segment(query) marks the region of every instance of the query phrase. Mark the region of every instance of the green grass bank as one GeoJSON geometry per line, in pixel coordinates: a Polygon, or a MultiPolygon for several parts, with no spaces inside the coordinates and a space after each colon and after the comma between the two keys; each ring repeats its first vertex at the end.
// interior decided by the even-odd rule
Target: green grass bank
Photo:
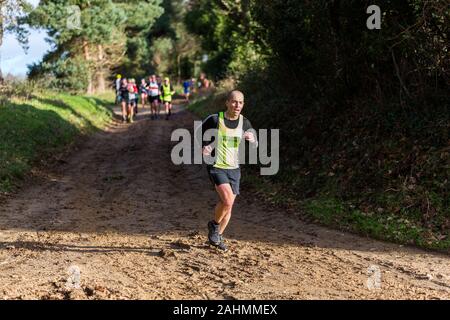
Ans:
{"type": "Polygon", "coordinates": [[[11,192],[30,170],[35,165],[48,157],[61,151],[76,140],[79,136],[91,133],[104,128],[112,118],[112,112],[110,108],[114,101],[113,95],[108,94],[97,96],[79,96],[57,93],[53,94],[44,92],[32,94],[28,99],[21,99],[13,97],[0,99],[0,193],[11,192]]]}

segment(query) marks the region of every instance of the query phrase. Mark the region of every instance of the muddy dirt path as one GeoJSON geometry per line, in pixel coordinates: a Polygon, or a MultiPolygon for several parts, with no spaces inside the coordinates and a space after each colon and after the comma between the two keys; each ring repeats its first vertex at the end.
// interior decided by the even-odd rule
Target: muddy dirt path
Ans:
{"type": "Polygon", "coordinates": [[[148,114],[140,115],[134,124],[116,124],[92,137],[50,172],[46,172],[14,197],[0,205],[0,299],[381,299],[450,299],[450,257],[363,238],[330,230],[300,221],[299,217],[262,205],[245,188],[239,197],[226,235],[230,249],[226,254],[208,246],[206,223],[210,219],[217,198],[203,166],[174,166],[170,160],[170,134],[177,126],[192,129],[195,116],[178,107],[172,120],[149,121],[148,114]],[[370,276],[369,267],[376,272],[370,276]],[[381,273],[377,282],[377,269],[381,273]]]}

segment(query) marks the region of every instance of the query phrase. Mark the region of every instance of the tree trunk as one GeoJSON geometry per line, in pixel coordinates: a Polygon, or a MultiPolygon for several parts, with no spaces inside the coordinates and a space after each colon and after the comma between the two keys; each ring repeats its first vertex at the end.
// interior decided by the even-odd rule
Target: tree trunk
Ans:
{"type": "Polygon", "coordinates": [[[329,8],[330,18],[332,28],[333,32],[333,37],[335,53],[334,65],[335,73],[335,79],[339,78],[339,74],[342,70],[342,64],[339,45],[340,45],[341,28],[339,19],[340,11],[340,0],[333,0],[329,8]]]}
{"type": "Polygon", "coordinates": [[[102,45],[98,45],[98,62],[99,70],[97,76],[97,92],[103,93],[106,89],[105,82],[104,61],[104,56],[103,47],[102,45]]]}
{"type": "Polygon", "coordinates": [[[179,53],[177,56],[177,67],[178,79],[178,83],[182,82],[181,81],[181,64],[180,66],[181,60],[181,56],[179,53]]]}
{"type": "MultiPolygon", "coordinates": [[[[3,42],[4,30],[3,19],[2,10],[1,12],[3,5],[3,1],[0,1],[0,49],[1,47],[3,42]]],[[[1,49],[0,50],[0,84],[1,86],[4,82],[1,66],[1,49]]]]}
{"type": "MultiPolygon", "coordinates": [[[[87,93],[92,95],[93,91],[92,75],[91,71],[90,66],[89,66],[88,67],[88,82],[87,93]]],[[[89,65],[90,59],[90,54],[89,50],[88,43],[87,41],[83,41],[83,47],[84,57],[88,64],[89,65]]]]}

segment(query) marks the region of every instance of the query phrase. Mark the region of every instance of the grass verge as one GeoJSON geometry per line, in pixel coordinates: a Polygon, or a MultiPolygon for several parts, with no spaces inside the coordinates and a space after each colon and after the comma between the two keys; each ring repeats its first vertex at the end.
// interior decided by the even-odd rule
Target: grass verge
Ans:
{"type": "Polygon", "coordinates": [[[109,95],[104,95],[100,97],[92,96],[75,96],[66,94],[38,93],[27,99],[12,98],[8,100],[3,100],[0,106],[0,193],[11,192],[22,178],[30,171],[32,167],[40,161],[45,162],[46,157],[59,152],[75,141],[78,136],[91,133],[105,127],[112,118],[112,112],[109,107],[113,104],[114,98],[109,95]]]}

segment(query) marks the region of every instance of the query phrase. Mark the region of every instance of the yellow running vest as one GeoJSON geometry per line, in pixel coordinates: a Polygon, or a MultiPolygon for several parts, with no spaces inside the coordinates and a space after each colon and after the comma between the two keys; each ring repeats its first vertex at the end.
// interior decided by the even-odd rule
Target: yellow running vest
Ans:
{"type": "Polygon", "coordinates": [[[239,147],[243,134],[243,117],[241,114],[239,117],[239,121],[238,125],[235,129],[231,129],[226,127],[224,117],[224,112],[219,112],[218,138],[216,152],[216,161],[213,167],[224,169],[235,169],[239,168],[239,147]]]}
{"type": "Polygon", "coordinates": [[[170,89],[171,85],[169,84],[168,86],[162,85],[162,100],[167,102],[171,102],[172,100],[172,93],[170,89]]]}

